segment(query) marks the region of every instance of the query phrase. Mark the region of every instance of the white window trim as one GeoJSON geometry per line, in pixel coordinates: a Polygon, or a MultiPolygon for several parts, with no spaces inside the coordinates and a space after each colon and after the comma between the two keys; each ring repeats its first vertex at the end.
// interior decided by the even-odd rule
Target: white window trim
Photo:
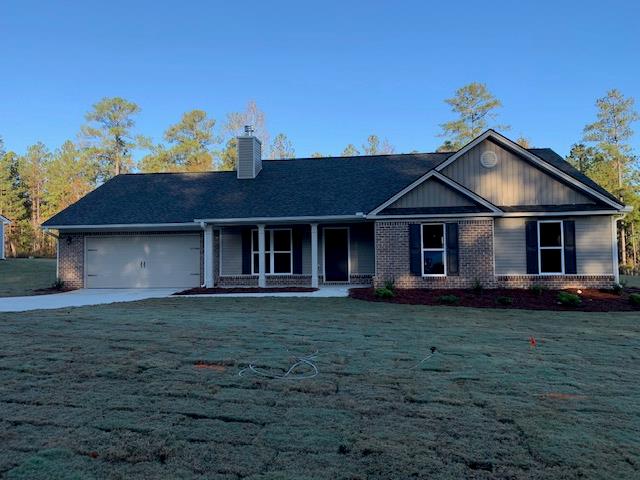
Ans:
{"type": "MultiPolygon", "coordinates": [[[[265,252],[268,256],[270,273],[264,273],[268,276],[285,276],[293,274],[293,247],[292,228],[275,228],[269,229],[265,228],[265,238],[268,234],[270,237],[269,242],[270,250],[265,250],[265,252]],[[290,256],[290,265],[289,272],[283,273],[274,273],[274,263],[275,254],[280,254],[288,253],[290,256]],[[290,249],[288,250],[274,250],[274,231],[289,231],[290,249]]],[[[259,272],[254,270],[254,255],[259,253],[259,247],[254,245],[253,238],[254,240],[254,232],[258,232],[258,229],[251,229],[251,265],[252,275],[259,275],[259,272]]]]}
{"type": "Polygon", "coordinates": [[[434,223],[425,223],[421,224],[420,230],[421,234],[420,236],[421,246],[421,267],[422,277],[446,277],[447,273],[447,256],[446,247],[447,243],[446,232],[446,224],[441,222],[436,222],[434,223]],[[424,251],[434,251],[443,252],[443,267],[444,273],[440,274],[424,274],[424,251]],[[431,225],[438,225],[442,226],[443,234],[443,248],[424,248],[423,235],[424,230],[424,226],[428,226],[431,225]]]}
{"type": "Polygon", "coordinates": [[[564,244],[564,229],[563,220],[540,220],[537,222],[538,248],[538,275],[565,275],[564,244]],[[546,247],[541,246],[540,237],[540,225],[543,223],[555,223],[560,225],[560,234],[561,244],[560,246],[546,247]],[[561,254],[561,271],[555,272],[542,272],[541,251],[544,250],[560,250],[561,254]]]}

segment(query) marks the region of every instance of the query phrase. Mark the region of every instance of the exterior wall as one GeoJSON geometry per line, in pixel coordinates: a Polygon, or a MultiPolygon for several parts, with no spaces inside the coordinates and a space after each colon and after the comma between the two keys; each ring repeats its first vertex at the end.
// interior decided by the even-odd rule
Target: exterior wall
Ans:
{"type": "MultiPolygon", "coordinates": [[[[613,275],[612,242],[612,221],[610,216],[576,216],[578,217],[557,218],[575,221],[577,275],[613,275]]],[[[495,266],[497,275],[526,275],[526,254],[525,221],[538,220],[542,218],[530,217],[524,218],[500,218],[495,220],[495,266]]]]}
{"type": "Polygon", "coordinates": [[[445,168],[442,173],[494,204],[500,206],[529,205],[590,204],[594,203],[591,199],[540,170],[513,153],[488,140],[485,140],[445,168]],[[494,168],[486,168],[481,165],[480,160],[481,154],[487,150],[495,152],[498,158],[498,162],[494,168]]]}
{"type": "MultiPolygon", "coordinates": [[[[359,275],[374,275],[375,269],[374,228],[372,223],[318,225],[318,275],[323,275],[324,255],[323,235],[324,228],[330,226],[344,226],[350,228],[350,263],[352,276],[359,275]]],[[[242,226],[222,227],[222,263],[221,276],[242,276],[242,226]]],[[[290,226],[278,226],[278,228],[296,228],[302,231],[302,275],[311,275],[311,239],[310,226],[306,224],[290,226]]],[[[267,230],[272,226],[266,225],[267,230]]]]}
{"type": "Polygon", "coordinates": [[[60,233],[58,243],[58,276],[64,282],[64,286],[68,288],[82,288],[84,285],[84,234],[66,234],[60,233]]]}
{"type": "Polygon", "coordinates": [[[5,243],[4,228],[4,224],[2,220],[0,220],[0,259],[5,259],[5,243]]]}
{"type": "MultiPolygon", "coordinates": [[[[423,223],[418,220],[384,220],[375,222],[376,262],[376,274],[374,278],[374,286],[382,286],[387,281],[394,281],[397,288],[471,288],[477,279],[485,287],[490,288],[495,286],[495,280],[493,268],[493,219],[462,219],[457,221],[458,225],[459,275],[442,277],[424,277],[412,275],[410,271],[409,232],[409,225],[413,223],[423,223]]],[[[430,221],[456,222],[452,219],[435,220],[430,221]]]]}
{"type": "Polygon", "coordinates": [[[409,208],[434,207],[473,206],[476,204],[460,193],[445,185],[441,181],[430,178],[388,206],[388,208],[409,208]]]}
{"type": "MultiPolygon", "coordinates": [[[[410,273],[409,224],[423,222],[419,220],[378,220],[375,225],[376,240],[376,274],[373,281],[375,287],[383,286],[386,281],[394,281],[397,288],[471,288],[477,280],[486,288],[527,288],[535,284],[549,288],[610,288],[614,282],[611,251],[611,218],[606,216],[601,218],[596,217],[572,218],[576,223],[576,243],[578,267],[578,275],[526,275],[526,250],[524,234],[524,219],[496,219],[495,232],[496,272],[494,276],[494,223],[492,219],[457,219],[459,234],[459,276],[427,277],[415,276],[410,273]]],[[[452,222],[452,219],[430,221],[452,222]]]]}
{"type": "MultiPolygon", "coordinates": [[[[86,232],[64,233],[60,232],[58,243],[58,276],[64,283],[65,287],[72,288],[84,288],[84,270],[85,236],[123,236],[146,235],[158,235],[193,234],[198,232],[173,231],[149,232],[86,232]]],[[[203,283],[204,263],[202,247],[201,249],[200,258],[200,272],[201,274],[200,283],[203,283]]],[[[203,241],[201,231],[201,247],[203,241]]]]}
{"type": "MultiPolygon", "coordinates": [[[[267,287],[280,287],[284,286],[301,287],[311,287],[311,275],[292,275],[266,276],[267,287]]],[[[237,275],[235,276],[221,276],[218,281],[217,286],[225,288],[234,287],[258,287],[258,275],[237,275]]],[[[351,275],[349,285],[372,285],[372,275],[351,275]]],[[[319,275],[319,283],[323,285],[324,281],[322,275],[319,275]]]]}

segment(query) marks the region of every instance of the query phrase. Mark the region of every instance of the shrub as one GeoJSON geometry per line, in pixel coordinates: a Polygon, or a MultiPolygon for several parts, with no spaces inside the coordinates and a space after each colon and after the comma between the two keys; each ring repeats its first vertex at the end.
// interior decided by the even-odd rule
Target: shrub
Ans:
{"type": "Polygon", "coordinates": [[[52,284],[52,288],[56,290],[62,290],[64,287],[64,282],[61,278],[57,278],[55,282],[52,284]]]}
{"type": "Polygon", "coordinates": [[[395,293],[396,289],[394,280],[389,280],[385,282],[384,287],[386,289],[390,291],[395,293]]]}
{"type": "Polygon", "coordinates": [[[579,306],[582,302],[581,298],[576,294],[571,293],[567,292],[559,292],[557,296],[557,300],[563,305],[570,306],[579,306]]]}
{"type": "Polygon", "coordinates": [[[478,295],[482,293],[483,289],[483,286],[479,279],[476,278],[474,281],[472,289],[473,289],[474,293],[478,295]]]}
{"type": "Polygon", "coordinates": [[[621,295],[624,289],[623,285],[619,283],[615,283],[617,284],[613,285],[612,290],[615,294],[620,295],[621,295]]]}
{"type": "Polygon", "coordinates": [[[458,304],[460,300],[458,296],[450,294],[446,295],[443,295],[439,297],[438,296],[438,301],[443,304],[452,305],[458,304]]]}
{"type": "Polygon", "coordinates": [[[529,290],[537,296],[541,296],[542,294],[546,289],[546,288],[540,285],[531,285],[529,288],[529,290]]]}
{"type": "Polygon", "coordinates": [[[514,300],[510,297],[506,296],[500,296],[496,298],[496,302],[501,305],[508,306],[508,305],[512,305],[513,301],[514,300]]]}
{"type": "Polygon", "coordinates": [[[382,288],[377,288],[375,291],[375,296],[378,298],[384,299],[391,298],[395,297],[395,291],[391,290],[386,287],[380,287],[382,288]]]}
{"type": "Polygon", "coordinates": [[[633,293],[629,295],[629,299],[632,305],[640,306],[640,293],[633,293]]]}

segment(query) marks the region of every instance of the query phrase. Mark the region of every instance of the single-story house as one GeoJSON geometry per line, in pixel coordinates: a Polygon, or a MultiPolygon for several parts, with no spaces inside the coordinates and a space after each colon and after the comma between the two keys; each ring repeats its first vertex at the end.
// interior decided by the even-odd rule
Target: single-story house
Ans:
{"type": "Polygon", "coordinates": [[[0,214],[0,260],[6,260],[5,245],[5,234],[6,226],[11,224],[10,220],[4,216],[0,214]]]}
{"type": "Polygon", "coordinates": [[[67,286],[91,288],[144,287],[319,286],[338,283],[383,285],[388,280],[403,288],[440,288],[471,287],[478,281],[485,287],[526,287],[536,284],[552,287],[607,287],[618,281],[616,221],[631,209],[548,148],[524,148],[490,129],[456,152],[315,158],[262,161],[261,144],[249,131],[238,139],[238,171],[191,173],[122,174],[112,179],[42,224],[44,228],[58,230],[58,272],[67,286]]]}

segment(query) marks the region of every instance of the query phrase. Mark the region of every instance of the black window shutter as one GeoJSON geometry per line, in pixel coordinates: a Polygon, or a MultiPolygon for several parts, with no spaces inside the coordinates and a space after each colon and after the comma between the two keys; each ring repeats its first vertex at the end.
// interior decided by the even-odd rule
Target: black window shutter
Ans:
{"type": "Polygon", "coordinates": [[[575,231],[575,222],[571,220],[565,220],[563,223],[564,251],[565,274],[577,274],[576,252],[575,231]]]}
{"type": "Polygon", "coordinates": [[[446,223],[446,247],[447,275],[455,276],[459,275],[459,259],[458,236],[458,223],[446,223]]]}
{"type": "Polygon", "coordinates": [[[422,263],[421,246],[421,224],[409,224],[409,237],[410,259],[410,271],[412,275],[422,276],[422,272],[421,263],[422,263]]]}
{"type": "Polygon", "coordinates": [[[251,274],[252,272],[251,264],[252,260],[252,251],[251,238],[252,232],[251,228],[244,228],[241,233],[242,241],[242,274],[251,274]]]}
{"type": "Polygon", "coordinates": [[[525,224],[526,248],[526,256],[527,274],[539,274],[538,259],[538,244],[537,221],[527,221],[525,224]]]}
{"type": "Polygon", "coordinates": [[[303,261],[302,248],[302,237],[303,231],[299,228],[293,228],[292,232],[293,268],[293,274],[302,274],[302,265],[303,261]]]}

